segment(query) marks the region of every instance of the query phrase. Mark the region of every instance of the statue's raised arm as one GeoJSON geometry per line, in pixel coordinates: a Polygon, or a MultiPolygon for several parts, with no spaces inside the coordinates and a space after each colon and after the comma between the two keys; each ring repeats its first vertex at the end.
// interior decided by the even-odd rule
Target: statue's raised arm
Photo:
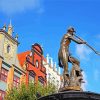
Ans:
{"type": "MultiPolygon", "coordinates": [[[[98,55],[100,56],[100,52],[97,51],[91,46],[86,42],[84,42],[86,45],[98,55]]],[[[82,41],[85,41],[82,39],[78,36],[74,34],[73,34],[75,37],[82,41]]]]}

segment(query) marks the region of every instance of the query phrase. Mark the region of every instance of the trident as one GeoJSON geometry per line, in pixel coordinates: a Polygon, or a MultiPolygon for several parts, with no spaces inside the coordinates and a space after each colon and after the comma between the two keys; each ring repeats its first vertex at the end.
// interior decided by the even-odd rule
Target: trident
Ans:
{"type": "MultiPolygon", "coordinates": [[[[97,51],[91,46],[86,42],[85,44],[91,49],[98,55],[100,56],[100,52],[97,51]]],[[[84,40],[77,36],[78,35],[73,34],[75,37],[82,41],[84,41],[84,40]]]]}

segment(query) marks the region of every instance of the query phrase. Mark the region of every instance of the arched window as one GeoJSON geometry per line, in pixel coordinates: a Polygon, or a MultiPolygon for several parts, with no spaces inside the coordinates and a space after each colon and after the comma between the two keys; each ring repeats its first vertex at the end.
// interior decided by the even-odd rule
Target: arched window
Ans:
{"type": "Polygon", "coordinates": [[[37,59],[36,61],[36,67],[38,68],[39,67],[39,63],[37,59]]]}
{"type": "Polygon", "coordinates": [[[8,45],[7,48],[7,53],[9,53],[11,48],[10,49],[10,45],[8,45]]]}

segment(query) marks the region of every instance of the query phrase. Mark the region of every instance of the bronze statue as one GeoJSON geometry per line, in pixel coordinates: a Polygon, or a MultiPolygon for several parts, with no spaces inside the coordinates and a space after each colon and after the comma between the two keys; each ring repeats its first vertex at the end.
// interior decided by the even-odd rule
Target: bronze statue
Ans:
{"type": "Polygon", "coordinates": [[[68,86],[72,83],[70,83],[70,78],[68,70],[68,62],[70,62],[74,65],[77,65],[79,68],[80,64],[80,63],[76,58],[72,57],[71,56],[69,52],[69,46],[71,42],[71,40],[79,44],[85,44],[86,42],[79,40],[74,37],[74,33],[75,31],[73,27],[72,27],[68,29],[67,32],[63,37],[60,44],[60,48],[58,53],[58,57],[59,65],[60,67],[64,68],[63,75],[64,83],[64,87],[67,86],[68,86]]]}
{"type": "Polygon", "coordinates": [[[61,88],[61,92],[63,90],[77,90],[82,91],[81,87],[81,83],[85,82],[83,81],[82,70],[80,68],[80,63],[76,58],[72,57],[70,53],[69,52],[69,46],[71,42],[72,41],[76,42],[78,44],[84,44],[90,48],[92,50],[98,55],[100,55],[100,52],[97,51],[86,42],[82,39],[73,33],[75,32],[75,31],[73,27],[70,27],[67,31],[67,32],[63,37],[60,44],[60,48],[58,53],[58,57],[59,65],[60,67],[64,68],[63,74],[63,78],[64,82],[63,81],[64,85],[63,83],[63,88],[61,88]],[[72,68],[69,74],[68,69],[68,63],[69,61],[72,65],[72,68]]]}

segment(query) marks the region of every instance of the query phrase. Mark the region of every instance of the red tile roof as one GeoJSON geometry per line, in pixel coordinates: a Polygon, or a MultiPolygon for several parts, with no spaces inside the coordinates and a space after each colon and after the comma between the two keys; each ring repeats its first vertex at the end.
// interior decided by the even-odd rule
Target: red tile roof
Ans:
{"type": "Polygon", "coordinates": [[[24,64],[26,60],[26,56],[30,54],[32,52],[30,51],[25,51],[27,52],[23,52],[19,54],[18,55],[18,59],[21,66],[21,68],[24,64]]]}

